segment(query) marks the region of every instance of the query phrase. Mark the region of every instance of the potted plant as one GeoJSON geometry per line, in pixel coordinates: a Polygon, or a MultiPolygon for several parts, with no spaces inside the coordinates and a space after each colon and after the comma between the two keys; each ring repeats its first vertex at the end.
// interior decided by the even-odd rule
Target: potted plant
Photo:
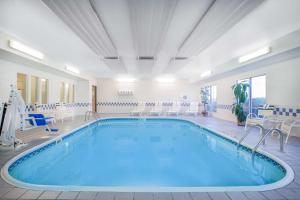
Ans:
{"type": "Polygon", "coordinates": [[[241,126],[245,125],[246,117],[246,113],[244,110],[244,105],[246,102],[248,98],[248,92],[249,84],[245,83],[237,83],[232,86],[233,94],[234,92],[235,101],[232,106],[232,113],[234,113],[237,118],[237,123],[240,127],[241,126]]]}
{"type": "Polygon", "coordinates": [[[201,96],[201,102],[203,105],[203,111],[200,113],[204,116],[207,116],[208,114],[206,107],[207,103],[208,104],[209,93],[209,89],[208,87],[204,87],[200,89],[202,90],[200,92],[201,96]]]}

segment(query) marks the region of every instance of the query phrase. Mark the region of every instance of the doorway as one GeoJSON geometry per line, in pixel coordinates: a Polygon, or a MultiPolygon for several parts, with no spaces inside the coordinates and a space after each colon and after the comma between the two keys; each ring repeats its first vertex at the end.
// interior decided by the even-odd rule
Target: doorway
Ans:
{"type": "Polygon", "coordinates": [[[92,111],[97,112],[97,86],[93,85],[92,88],[92,111]]]}

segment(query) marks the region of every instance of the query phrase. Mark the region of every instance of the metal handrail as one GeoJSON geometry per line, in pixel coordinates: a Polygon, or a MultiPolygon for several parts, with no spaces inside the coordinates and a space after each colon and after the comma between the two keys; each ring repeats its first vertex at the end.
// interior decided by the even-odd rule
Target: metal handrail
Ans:
{"type": "MultiPolygon", "coordinates": [[[[247,132],[246,132],[240,140],[239,139],[238,146],[242,145],[241,144],[249,134],[251,132],[249,131],[247,132]]],[[[253,127],[259,127],[260,128],[262,133],[264,133],[265,129],[262,125],[258,124],[257,124],[253,127]]]]}
{"type": "Polygon", "coordinates": [[[94,118],[95,119],[97,119],[96,114],[98,113],[94,111],[87,111],[85,114],[85,121],[90,120],[90,118],[91,114],[94,118]]]}
{"type": "Polygon", "coordinates": [[[284,150],[284,135],[282,131],[280,129],[276,128],[271,128],[273,129],[270,129],[266,132],[268,133],[265,133],[259,141],[254,147],[252,150],[252,153],[254,153],[265,139],[270,133],[272,133],[277,132],[280,136],[280,151],[283,152],[284,150]]]}

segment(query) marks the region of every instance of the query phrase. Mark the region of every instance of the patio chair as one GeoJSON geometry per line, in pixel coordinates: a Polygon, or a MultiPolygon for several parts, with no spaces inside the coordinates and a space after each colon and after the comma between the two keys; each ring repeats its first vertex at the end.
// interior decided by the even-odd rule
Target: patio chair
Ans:
{"type": "Polygon", "coordinates": [[[287,143],[293,129],[296,128],[300,128],[300,120],[290,119],[283,121],[281,125],[280,129],[285,135],[286,133],[286,138],[285,143],[287,143]]]}
{"type": "Polygon", "coordinates": [[[28,118],[27,116],[26,121],[28,121],[30,125],[32,125],[34,127],[43,127],[43,126],[47,128],[44,130],[51,132],[56,132],[59,130],[56,128],[50,128],[49,125],[53,119],[53,117],[46,117],[42,114],[28,114],[28,118]]]}
{"type": "Polygon", "coordinates": [[[265,118],[266,117],[262,117],[262,118],[257,116],[255,113],[249,113],[246,118],[245,128],[244,126],[245,131],[247,131],[248,126],[252,126],[259,125],[263,126],[265,118]]]}

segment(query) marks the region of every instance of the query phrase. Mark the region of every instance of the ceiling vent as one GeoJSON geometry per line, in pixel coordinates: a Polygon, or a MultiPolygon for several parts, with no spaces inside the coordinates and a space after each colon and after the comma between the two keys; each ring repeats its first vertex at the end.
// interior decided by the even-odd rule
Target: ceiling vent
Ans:
{"type": "Polygon", "coordinates": [[[175,60],[187,60],[189,58],[187,57],[174,57],[175,60]]]}
{"type": "Polygon", "coordinates": [[[121,58],[118,56],[107,56],[109,57],[104,57],[105,60],[118,60],[121,58]]]}
{"type": "Polygon", "coordinates": [[[138,58],[136,59],[141,60],[154,60],[154,57],[152,56],[138,56],[138,58]]]}

